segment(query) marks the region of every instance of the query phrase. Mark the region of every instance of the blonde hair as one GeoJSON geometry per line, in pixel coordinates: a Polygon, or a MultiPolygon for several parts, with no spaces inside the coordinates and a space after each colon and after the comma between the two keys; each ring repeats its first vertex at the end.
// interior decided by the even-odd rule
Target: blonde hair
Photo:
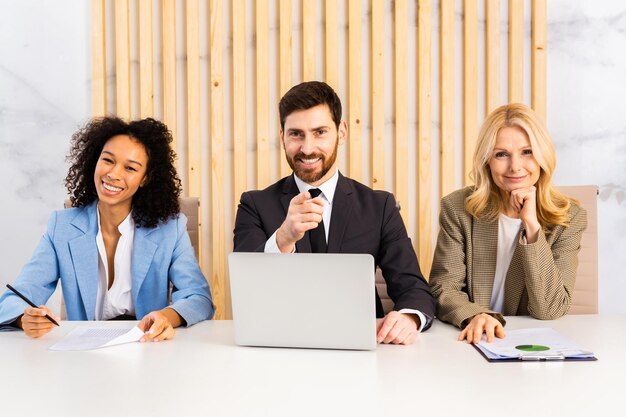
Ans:
{"type": "Polygon", "coordinates": [[[543,122],[532,109],[522,104],[512,103],[498,108],[489,115],[483,123],[479,133],[473,158],[473,167],[469,177],[474,181],[475,185],[473,192],[465,201],[466,210],[476,218],[485,217],[489,219],[494,219],[504,210],[504,202],[498,188],[492,178],[488,164],[492,156],[498,132],[505,127],[517,127],[526,133],[529,139],[533,155],[540,167],[540,175],[536,184],[537,208],[537,218],[543,229],[556,225],[567,225],[569,221],[568,211],[572,202],[578,204],[575,200],[569,198],[556,190],[551,182],[556,164],[555,152],[551,139],[543,122]]]}

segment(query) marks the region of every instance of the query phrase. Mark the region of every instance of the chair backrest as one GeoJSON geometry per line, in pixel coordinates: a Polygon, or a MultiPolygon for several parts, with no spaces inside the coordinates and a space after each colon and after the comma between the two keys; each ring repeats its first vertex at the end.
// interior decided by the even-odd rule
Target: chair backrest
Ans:
{"type": "Polygon", "coordinates": [[[187,218],[187,226],[186,228],[190,238],[194,251],[197,260],[199,260],[199,197],[183,197],[179,199],[180,206],[180,210],[187,218]]]}
{"type": "MultiPolygon", "coordinates": [[[[587,186],[563,186],[557,187],[560,192],[579,201],[581,205],[587,212],[587,219],[588,225],[581,238],[581,246],[578,256],[578,265],[576,281],[569,314],[597,314],[598,310],[598,254],[597,221],[597,204],[598,188],[594,185],[587,186]]],[[[385,314],[393,309],[393,302],[388,296],[385,282],[380,269],[376,270],[376,286],[385,314]]]]}
{"type": "MultiPolygon", "coordinates": [[[[187,218],[187,226],[186,228],[190,238],[194,251],[197,260],[199,260],[199,197],[179,197],[180,212],[184,214],[187,218]]],[[[61,295],[61,304],[60,315],[62,320],[66,320],[66,312],[64,299],[61,295]]],[[[72,207],[70,199],[66,199],[64,202],[64,208],[68,208],[72,207]]],[[[171,299],[171,288],[170,290],[170,301],[171,299]]]]}
{"type": "Polygon", "coordinates": [[[569,314],[594,314],[598,313],[598,240],[597,209],[598,187],[594,185],[586,186],[563,186],[557,187],[560,192],[579,201],[581,206],[587,211],[587,227],[582,236],[580,250],[578,256],[578,266],[575,287],[569,314]]]}

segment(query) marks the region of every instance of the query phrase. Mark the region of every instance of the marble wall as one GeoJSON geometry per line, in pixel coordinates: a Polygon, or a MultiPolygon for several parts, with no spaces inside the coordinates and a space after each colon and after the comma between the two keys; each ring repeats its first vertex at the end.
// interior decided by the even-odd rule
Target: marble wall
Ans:
{"type": "MultiPolygon", "coordinates": [[[[71,135],[90,115],[90,86],[89,3],[81,0],[66,0],[61,8],[58,3],[39,0],[23,0],[18,2],[3,2],[0,11],[0,185],[4,195],[0,210],[0,284],[11,282],[28,259],[41,236],[51,211],[61,207],[65,196],[63,184],[67,166],[64,160],[71,135]]],[[[626,166],[626,119],[621,101],[626,94],[626,6],[620,0],[606,0],[602,2],[573,2],[565,0],[549,0],[548,5],[548,126],[554,138],[558,159],[557,184],[597,184],[600,188],[599,211],[599,242],[600,310],[604,313],[626,313],[626,303],[619,302],[621,294],[626,294],[626,166]]]]}

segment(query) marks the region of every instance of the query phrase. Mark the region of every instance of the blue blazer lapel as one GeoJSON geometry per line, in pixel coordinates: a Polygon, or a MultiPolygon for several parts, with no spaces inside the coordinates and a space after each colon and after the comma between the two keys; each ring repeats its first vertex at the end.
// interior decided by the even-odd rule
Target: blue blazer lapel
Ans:
{"type": "Polygon", "coordinates": [[[138,296],[155,254],[159,245],[148,237],[160,227],[158,225],[154,228],[148,228],[140,227],[135,230],[131,271],[132,277],[132,294],[136,309],[138,304],[139,297],[138,296]]]}
{"type": "MultiPolygon", "coordinates": [[[[94,320],[97,293],[98,273],[98,252],[96,242],[96,237],[98,228],[96,210],[98,205],[95,202],[80,212],[72,221],[71,224],[85,234],[69,240],[69,248],[74,268],[75,277],[79,288],[85,315],[88,320],[94,320]]],[[[70,305],[70,301],[66,299],[66,305],[70,305]]]]}
{"type": "Polygon", "coordinates": [[[339,253],[341,248],[341,243],[349,222],[354,202],[352,195],[353,190],[350,182],[339,172],[339,178],[333,200],[333,205],[330,224],[328,240],[328,253],[339,253]]]}

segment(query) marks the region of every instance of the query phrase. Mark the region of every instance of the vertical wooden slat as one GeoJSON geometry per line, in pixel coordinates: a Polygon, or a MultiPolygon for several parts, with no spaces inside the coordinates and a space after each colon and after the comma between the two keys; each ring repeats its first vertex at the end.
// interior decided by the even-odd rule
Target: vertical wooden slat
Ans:
{"type": "Polygon", "coordinates": [[[371,182],[373,189],[385,189],[385,124],[384,69],[385,64],[384,49],[384,2],[380,1],[373,1],[371,7],[371,109],[372,113],[371,118],[372,125],[371,162],[372,166],[371,173],[371,182]]]}
{"type": "Polygon", "coordinates": [[[131,116],[130,68],[130,46],[129,23],[129,4],[128,0],[115,0],[115,22],[116,64],[116,102],[117,106],[116,113],[119,117],[129,120],[131,116]]]}
{"type": "Polygon", "coordinates": [[[315,54],[315,29],[316,7],[316,0],[302,0],[302,80],[305,81],[316,80],[315,72],[316,57],[315,54]]]}
{"type": "Polygon", "coordinates": [[[268,0],[256,0],[256,97],[256,127],[257,149],[257,188],[262,189],[270,185],[270,157],[269,134],[269,49],[269,7],[268,0]]]}
{"type": "Polygon", "coordinates": [[[91,18],[92,26],[91,37],[92,59],[92,109],[91,114],[95,117],[100,117],[106,115],[106,103],[107,99],[106,90],[106,50],[105,15],[104,0],[92,0],[91,7],[91,18]]]}
{"type": "Polygon", "coordinates": [[[532,0],[532,24],[531,47],[531,105],[534,110],[544,121],[546,120],[547,100],[547,61],[546,57],[547,39],[547,0],[532,0]]]}
{"type": "Polygon", "coordinates": [[[454,104],[455,91],[454,86],[454,19],[455,15],[454,0],[441,0],[440,7],[440,41],[441,45],[440,60],[440,116],[441,120],[440,145],[440,198],[455,190],[455,169],[454,104]]]}
{"type": "Polygon", "coordinates": [[[408,53],[408,9],[407,0],[395,0],[394,5],[394,64],[395,128],[394,134],[395,144],[395,197],[401,208],[400,212],[407,227],[412,212],[408,203],[409,185],[408,171],[409,167],[408,124],[408,61],[407,57],[408,53]]]}
{"type": "Polygon", "coordinates": [[[325,77],[326,83],[330,85],[336,92],[339,86],[338,53],[338,44],[337,40],[338,34],[338,17],[337,2],[334,0],[326,0],[325,7],[325,77]]]}
{"type": "MultiPolygon", "coordinates": [[[[281,98],[292,86],[292,22],[291,0],[280,0],[280,6],[279,17],[280,21],[279,26],[279,53],[280,79],[279,84],[280,94],[281,98]]],[[[282,143],[281,141],[279,151],[280,159],[280,176],[285,177],[291,173],[291,169],[286,161],[282,148],[282,143]]]]}
{"type": "Polygon", "coordinates": [[[162,7],[163,61],[163,121],[168,127],[172,133],[173,138],[172,147],[176,152],[177,148],[177,116],[176,93],[176,0],[162,0],[162,7]]]}
{"type": "Polygon", "coordinates": [[[233,214],[235,213],[241,194],[248,189],[247,182],[247,123],[241,121],[247,121],[246,98],[246,39],[247,35],[246,30],[246,0],[233,0],[232,6],[233,14],[233,61],[232,74],[233,96],[232,100],[233,106],[233,145],[234,149],[233,170],[233,184],[234,188],[233,199],[233,214]]]}
{"type": "Polygon", "coordinates": [[[224,319],[226,315],[226,288],[225,284],[226,276],[226,248],[231,246],[225,241],[224,190],[224,137],[223,114],[224,99],[223,94],[223,69],[222,56],[223,52],[222,35],[223,26],[222,17],[222,0],[210,0],[209,4],[210,24],[210,66],[209,71],[210,93],[210,149],[211,153],[210,176],[211,213],[212,235],[211,277],[210,282],[213,299],[216,306],[216,319],[224,319]]]}
{"type": "Polygon", "coordinates": [[[153,50],[152,17],[152,0],[140,0],[139,5],[139,53],[140,57],[139,64],[140,94],[140,118],[153,117],[154,113],[154,106],[153,99],[154,95],[153,76],[153,50]]]}
{"type": "Polygon", "coordinates": [[[523,26],[524,22],[524,0],[509,0],[509,25],[508,68],[508,99],[510,103],[523,101],[523,78],[524,30],[523,26]]]}
{"type": "Polygon", "coordinates": [[[476,0],[464,0],[463,7],[464,12],[463,19],[463,136],[463,179],[465,187],[471,183],[469,176],[473,163],[472,160],[476,139],[478,132],[478,75],[478,9],[476,0]]]}
{"type": "Polygon", "coordinates": [[[486,114],[488,114],[493,110],[498,107],[500,100],[500,27],[500,0],[486,0],[485,9],[486,19],[485,28],[485,55],[486,59],[485,68],[485,98],[486,114]]]}
{"type": "Polygon", "coordinates": [[[431,135],[431,45],[431,0],[418,0],[418,37],[417,45],[418,92],[418,112],[417,116],[418,124],[417,141],[417,168],[418,172],[417,191],[418,218],[416,236],[418,236],[418,257],[422,271],[428,277],[432,261],[432,215],[431,202],[433,197],[432,190],[432,179],[431,154],[432,150],[431,135]]]}
{"type": "Polygon", "coordinates": [[[187,63],[187,133],[188,195],[201,198],[201,142],[200,119],[200,48],[199,43],[200,39],[199,24],[199,0],[187,0],[186,5],[186,29],[187,63]]]}
{"type": "Polygon", "coordinates": [[[362,150],[361,127],[361,103],[362,99],[361,82],[361,0],[348,0],[348,59],[348,126],[348,145],[349,149],[348,162],[349,171],[348,175],[353,179],[362,182],[362,150]]]}

